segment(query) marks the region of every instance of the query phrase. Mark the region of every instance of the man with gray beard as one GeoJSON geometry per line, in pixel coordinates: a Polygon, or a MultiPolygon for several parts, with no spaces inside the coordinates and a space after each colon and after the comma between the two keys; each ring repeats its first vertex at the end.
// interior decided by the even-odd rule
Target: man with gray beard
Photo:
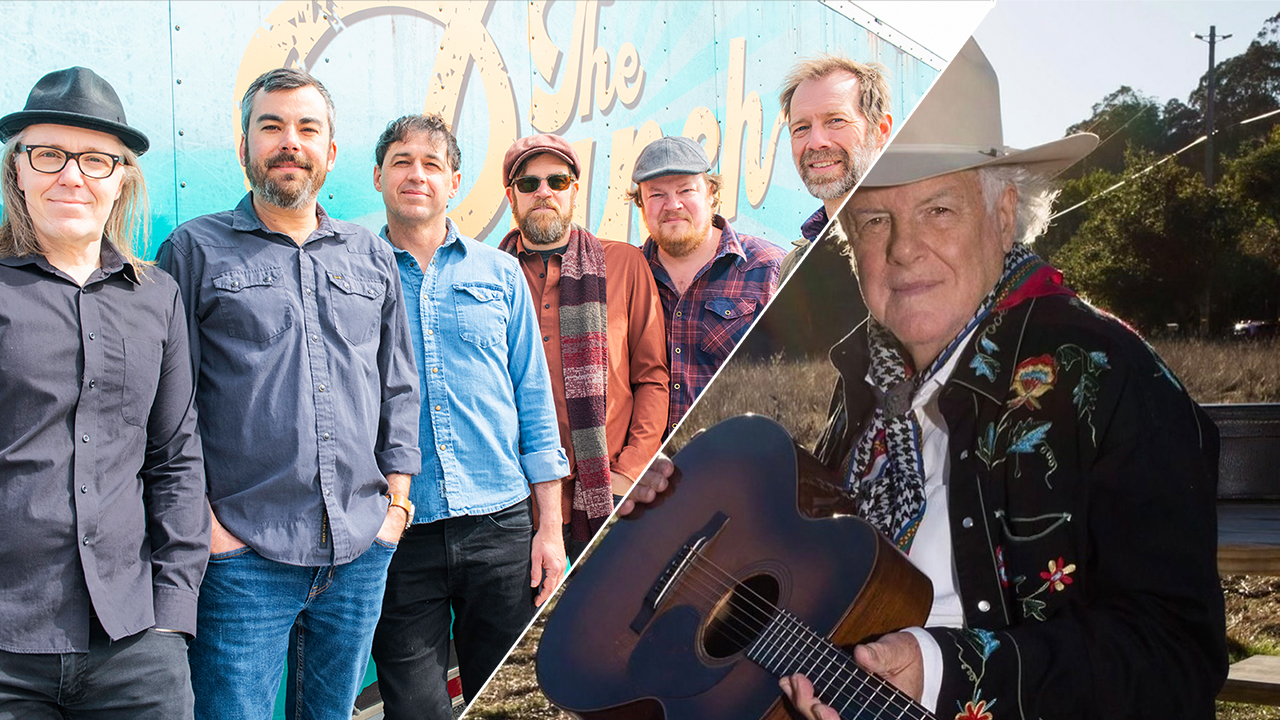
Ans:
{"type": "Polygon", "coordinates": [[[200,217],[179,226],[160,249],[157,263],[177,280],[187,313],[213,530],[210,562],[198,603],[198,637],[189,650],[197,718],[269,718],[288,656],[287,716],[347,720],[365,672],[392,554],[414,511],[408,497],[410,475],[422,467],[418,446],[419,386],[397,266],[390,246],[363,228],[331,218],[315,200],[336,157],[333,100],[320,82],[296,70],[276,69],[257,78],[243,95],[240,157],[252,189],[234,210],[200,217]]]}
{"type": "Polygon", "coordinates": [[[565,544],[569,561],[575,560],[658,450],[666,422],[669,380],[661,309],[654,281],[639,250],[626,243],[599,239],[572,221],[581,170],[576,151],[560,136],[542,134],[519,139],[505,154],[503,172],[507,195],[517,227],[501,241],[500,248],[517,257],[532,293],[550,374],[561,439],[573,471],[563,486],[562,515],[567,522],[565,544]]]}
{"type": "Polygon", "coordinates": [[[890,94],[885,68],[877,63],[863,64],[841,56],[824,54],[800,61],[787,76],[779,100],[788,121],[794,162],[804,184],[813,196],[823,201],[823,206],[807,219],[801,228],[802,237],[793,242],[794,248],[783,261],[781,275],[785,279],[833,217],[872,164],[889,139],[893,121],[889,112],[890,94]]]}

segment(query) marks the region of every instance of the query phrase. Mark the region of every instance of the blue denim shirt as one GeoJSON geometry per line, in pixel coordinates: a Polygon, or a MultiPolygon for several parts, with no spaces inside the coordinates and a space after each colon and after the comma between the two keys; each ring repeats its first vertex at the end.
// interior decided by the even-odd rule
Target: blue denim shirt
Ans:
{"type": "Polygon", "coordinates": [[[420,473],[413,480],[410,496],[415,506],[415,523],[431,522],[448,517],[489,514],[528,497],[530,484],[560,479],[571,472],[560,438],[549,373],[530,292],[514,257],[459,234],[452,221],[447,221],[448,235],[425,270],[408,251],[395,249],[421,386],[422,400],[418,440],[425,453],[420,473]]]}
{"type": "Polygon", "coordinates": [[[418,385],[395,260],[385,243],[364,228],[331,218],[318,207],[319,226],[300,247],[289,236],[267,230],[255,213],[250,194],[234,210],[198,217],[176,228],[158,252],[157,263],[177,280],[187,313],[209,500],[218,519],[230,532],[265,558],[290,565],[317,566],[349,563],[369,548],[386,515],[386,473],[414,473],[422,462],[417,444],[418,385]]]}

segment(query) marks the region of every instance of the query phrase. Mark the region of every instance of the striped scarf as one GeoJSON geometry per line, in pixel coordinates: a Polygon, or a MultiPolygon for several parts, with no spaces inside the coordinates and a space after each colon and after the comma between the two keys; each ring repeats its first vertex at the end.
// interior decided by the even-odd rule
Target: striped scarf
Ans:
{"type": "Polygon", "coordinates": [[[910,405],[915,392],[943,367],[973,329],[994,311],[1002,311],[1032,297],[1055,294],[1072,294],[1062,283],[1062,275],[1020,242],[1005,256],[1002,276],[961,331],[923,372],[918,372],[911,366],[907,352],[893,335],[873,318],[867,322],[870,357],[869,375],[877,406],[867,426],[855,445],[846,486],[859,499],[859,515],[876,527],[906,553],[909,549],[925,510],[925,474],[920,446],[921,427],[910,405]]]}
{"type": "MultiPolygon", "coordinates": [[[[608,321],[606,299],[606,272],[603,248],[599,240],[586,230],[574,224],[561,264],[559,316],[565,397],[576,471],[570,523],[572,539],[579,541],[588,541],[613,511],[610,466],[606,433],[606,390],[608,375],[608,321]]],[[[500,243],[499,248],[513,255],[517,254],[519,230],[513,230],[500,243]]]]}

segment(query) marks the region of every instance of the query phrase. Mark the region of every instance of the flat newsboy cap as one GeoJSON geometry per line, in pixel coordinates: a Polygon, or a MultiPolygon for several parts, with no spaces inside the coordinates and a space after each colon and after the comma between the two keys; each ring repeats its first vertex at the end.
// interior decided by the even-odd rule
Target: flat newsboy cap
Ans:
{"type": "Polygon", "coordinates": [[[631,180],[637,185],[642,182],[669,175],[694,175],[709,171],[711,166],[708,157],[700,144],[689,138],[681,136],[668,136],[655,141],[644,148],[636,159],[631,180]]]}
{"type": "Polygon", "coordinates": [[[24,109],[0,118],[0,141],[7,141],[25,127],[42,123],[74,126],[109,133],[119,138],[126,147],[141,156],[149,147],[149,140],[143,133],[128,125],[122,104],[117,94],[109,83],[90,69],[79,66],[52,72],[41,78],[30,92],[24,109]]]}
{"type": "Polygon", "coordinates": [[[519,139],[511,146],[504,157],[503,166],[504,187],[510,186],[514,179],[513,175],[525,160],[539,153],[550,153],[559,157],[568,163],[575,177],[581,177],[580,165],[577,154],[569,144],[561,136],[550,134],[538,134],[519,139]]]}

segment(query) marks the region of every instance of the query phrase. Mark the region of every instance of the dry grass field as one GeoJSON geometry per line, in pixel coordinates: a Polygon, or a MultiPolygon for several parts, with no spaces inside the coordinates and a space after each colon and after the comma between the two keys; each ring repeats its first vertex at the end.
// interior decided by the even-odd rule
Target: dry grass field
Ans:
{"type": "MultiPolygon", "coordinates": [[[[802,361],[732,362],[726,366],[668,445],[669,453],[682,446],[695,431],[733,415],[749,412],[770,416],[791,430],[798,441],[811,447],[824,425],[835,372],[825,360],[802,361]]],[[[1156,341],[1155,347],[1200,403],[1280,402],[1280,342],[1212,342],[1189,340],[1156,341]]],[[[1228,639],[1233,660],[1257,653],[1280,654],[1280,577],[1233,576],[1222,579],[1227,609],[1228,639]]],[[[468,713],[468,717],[489,719],[568,720],[568,716],[551,706],[538,690],[534,672],[535,649],[542,630],[539,620],[468,713]]],[[[1279,708],[1219,703],[1218,716],[1221,720],[1259,720],[1280,718],[1279,708]]]]}

